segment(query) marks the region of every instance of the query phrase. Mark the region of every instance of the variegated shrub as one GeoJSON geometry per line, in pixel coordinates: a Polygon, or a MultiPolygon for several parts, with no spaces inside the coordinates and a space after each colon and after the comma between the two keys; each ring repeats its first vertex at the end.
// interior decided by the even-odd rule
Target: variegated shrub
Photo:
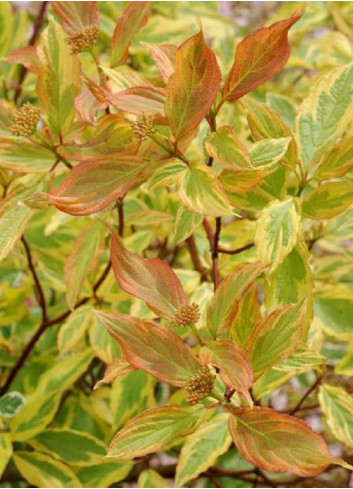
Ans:
{"type": "Polygon", "coordinates": [[[345,488],[353,466],[353,255],[352,248],[353,226],[353,35],[351,2],[307,2],[305,10],[300,2],[173,2],[67,2],[0,3],[1,100],[0,123],[0,295],[0,487],[186,487],[305,487],[323,484],[345,488]]]}

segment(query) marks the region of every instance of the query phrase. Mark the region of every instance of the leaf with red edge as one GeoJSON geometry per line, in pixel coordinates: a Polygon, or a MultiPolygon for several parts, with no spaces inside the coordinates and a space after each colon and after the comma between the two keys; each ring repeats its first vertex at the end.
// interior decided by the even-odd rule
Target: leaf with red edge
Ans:
{"type": "Polygon", "coordinates": [[[258,262],[238,266],[230,275],[223,280],[214,295],[208,306],[207,313],[207,319],[205,327],[205,333],[210,337],[214,339],[222,335],[227,334],[238,311],[238,306],[239,302],[258,276],[264,271],[264,266],[258,262]]]}
{"type": "Polygon", "coordinates": [[[97,316],[107,330],[119,343],[122,349],[126,359],[133,367],[144,370],[159,380],[163,381],[175,386],[184,387],[190,378],[195,376],[200,367],[200,363],[189,346],[188,346],[171,330],[163,326],[150,322],[145,322],[125,314],[117,314],[111,315],[96,311],[97,316]]]}
{"type": "Polygon", "coordinates": [[[187,304],[188,300],[182,288],[181,283],[168,263],[158,258],[148,259],[140,256],[127,250],[124,246],[122,241],[116,233],[112,232],[111,247],[111,259],[113,270],[121,288],[126,292],[145,301],[149,308],[159,316],[167,318],[172,318],[179,306],[187,304]]]}
{"type": "Polygon", "coordinates": [[[298,21],[303,14],[303,10],[299,10],[293,14],[290,18],[277,22],[268,27],[256,30],[247,36],[237,45],[234,62],[225,83],[223,90],[223,100],[231,101],[240,98],[260,85],[270,79],[280,71],[288,60],[290,53],[290,46],[288,42],[287,35],[290,27],[298,21]]]}
{"type": "Polygon", "coordinates": [[[147,22],[149,14],[152,8],[153,2],[132,1],[126,8],[118,20],[115,28],[111,47],[112,51],[112,67],[125,63],[128,57],[129,51],[129,47],[133,38],[137,33],[147,22]]]}
{"type": "Polygon", "coordinates": [[[232,414],[229,421],[229,429],[234,442],[238,450],[251,464],[262,469],[277,472],[291,472],[303,477],[309,477],[317,475],[324,471],[331,464],[336,464],[353,469],[344,460],[331,456],[324,439],[302,420],[294,417],[282,414],[268,408],[255,407],[236,410],[231,410],[232,414]]]}
{"type": "Polygon", "coordinates": [[[34,73],[39,74],[40,70],[40,61],[38,55],[37,46],[25,46],[27,47],[20,48],[16,50],[11,52],[8,56],[2,59],[11,64],[21,64],[29,71],[34,73]]]}
{"type": "Polygon", "coordinates": [[[138,115],[147,114],[145,115],[164,114],[165,94],[165,89],[151,86],[135,86],[137,87],[132,87],[117,93],[112,94],[108,92],[106,95],[108,102],[115,107],[126,112],[138,115]]]}
{"type": "Polygon", "coordinates": [[[177,141],[187,139],[190,135],[198,126],[202,120],[206,115],[214,102],[219,88],[221,76],[215,55],[205,42],[202,30],[198,33],[187,40],[177,49],[175,57],[175,71],[169,78],[166,88],[166,97],[165,112],[170,124],[171,130],[174,137],[177,141]]]}
{"type": "Polygon", "coordinates": [[[125,195],[128,190],[145,180],[152,169],[151,165],[147,165],[143,160],[137,157],[127,156],[122,156],[113,161],[83,162],[74,167],[62,182],[57,190],[48,195],[49,201],[57,208],[63,212],[73,215],[80,216],[88,215],[100,211],[106,207],[112,202],[125,195]]]}
{"type": "Polygon", "coordinates": [[[164,82],[167,83],[169,78],[175,70],[175,55],[178,47],[172,44],[157,45],[153,45],[148,43],[144,43],[149,47],[151,56],[155,63],[161,75],[164,82]]]}
{"type": "Polygon", "coordinates": [[[51,4],[56,15],[58,15],[61,24],[67,33],[72,34],[83,31],[87,26],[99,26],[99,15],[98,6],[96,1],[53,1],[51,4]]]}
{"type": "Polygon", "coordinates": [[[215,365],[219,368],[221,378],[225,384],[248,397],[248,392],[252,384],[253,376],[251,367],[242,349],[230,341],[226,340],[220,340],[216,341],[210,342],[206,346],[201,349],[200,356],[201,363],[215,365]]]}

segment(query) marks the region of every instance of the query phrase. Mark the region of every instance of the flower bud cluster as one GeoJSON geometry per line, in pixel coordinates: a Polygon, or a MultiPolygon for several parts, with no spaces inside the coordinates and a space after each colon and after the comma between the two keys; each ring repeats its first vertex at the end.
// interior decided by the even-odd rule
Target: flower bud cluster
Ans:
{"type": "Polygon", "coordinates": [[[196,303],[193,303],[189,305],[183,305],[178,308],[174,315],[173,319],[174,325],[180,327],[184,327],[190,324],[194,324],[199,320],[200,316],[200,312],[199,307],[196,303]]]}
{"type": "Polygon", "coordinates": [[[131,122],[131,127],[135,137],[140,141],[144,140],[155,132],[154,119],[153,117],[143,114],[138,117],[135,121],[131,122]]]}
{"type": "Polygon", "coordinates": [[[35,132],[40,116],[40,112],[38,107],[36,107],[29,103],[25,103],[15,112],[13,120],[11,125],[9,129],[12,134],[16,136],[21,136],[26,137],[30,136],[35,132]]]}
{"type": "Polygon", "coordinates": [[[210,393],[213,388],[215,380],[215,375],[212,374],[207,366],[204,366],[200,368],[195,377],[191,378],[186,384],[185,388],[189,393],[187,398],[187,402],[191,405],[195,405],[202,399],[206,397],[210,393]]]}
{"type": "Polygon", "coordinates": [[[83,31],[76,33],[72,34],[66,39],[66,43],[71,46],[71,54],[75,54],[87,51],[97,42],[99,34],[99,30],[97,26],[93,25],[86,27],[83,31]]]}

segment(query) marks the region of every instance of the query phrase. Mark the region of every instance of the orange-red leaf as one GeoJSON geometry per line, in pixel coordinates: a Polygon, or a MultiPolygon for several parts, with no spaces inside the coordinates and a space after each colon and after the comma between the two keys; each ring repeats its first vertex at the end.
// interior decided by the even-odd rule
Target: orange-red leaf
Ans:
{"type": "Polygon", "coordinates": [[[107,92],[107,100],[110,104],[123,111],[139,115],[145,114],[147,115],[164,114],[165,94],[165,89],[151,86],[135,86],[137,87],[132,87],[114,94],[107,92]]]}
{"type": "Polygon", "coordinates": [[[282,414],[268,408],[255,407],[237,410],[233,410],[229,422],[231,436],[240,453],[253,465],[266,470],[278,472],[291,472],[304,477],[314,476],[322,472],[332,463],[349,467],[342,459],[331,456],[324,439],[302,420],[294,417],[282,414]]]}
{"type": "Polygon", "coordinates": [[[148,1],[146,2],[134,1],[129,4],[120,17],[117,22],[114,33],[112,43],[112,67],[125,63],[129,53],[129,47],[133,38],[137,33],[147,22],[153,3],[148,1]]]}
{"type": "Polygon", "coordinates": [[[171,130],[176,140],[180,140],[187,139],[190,135],[197,127],[208,112],[212,105],[215,99],[219,88],[221,76],[215,55],[205,42],[202,31],[187,40],[177,49],[175,57],[175,71],[169,78],[166,88],[166,97],[165,112],[170,124],[171,130]]]}
{"type": "Polygon", "coordinates": [[[125,195],[130,188],[140,183],[145,179],[148,172],[146,165],[140,158],[134,157],[121,156],[114,161],[92,162],[83,162],[74,167],[63,181],[57,190],[48,195],[50,202],[61,211],[72,215],[81,216],[88,215],[99,211],[106,207],[112,202],[125,195]]]}
{"type": "Polygon", "coordinates": [[[245,395],[248,395],[248,391],[252,384],[253,376],[251,367],[242,349],[240,348],[230,341],[226,340],[220,340],[208,343],[206,347],[203,347],[200,353],[200,359],[202,364],[211,364],[215,365],[219,368],[221,377],[226,385],[245,395]]]}
{"type": "Polygon", "coordinates": [[[223,90],[223,99],[229,101],[237,99],[256,88],[261,84],[269,80],[281,70],[289,58],[290,52],[290,47],[287,36],[290,27],[299,20],[304,11],[300,10],[287,19],[274,23],[269,27],[260,29],[253,32],[244,38],[237,46],[235,56],[235,60],[225,83],[223,90]]]}
{"type": "Polygon", "coordinates": [[[200,366],[197,358],[189,347],[171,330],[163,326],[150,322],[144,322],[136,318],[123,314],[117,314],[111,315],[96,311],[96,314],[108,331],[119,343],[128,362],[135,368],[144,370],[158,379],[176,386],[181,387],[185,386],[188,380],[196,374],[200,366]]]}
{"type": "Polygon", "coordinates": [[[147,259],[142,257],[135,253],[130,252],[125,248],[121,239],[114,233],[112,233],[111,248],[111,258],[113,270],[121,288],[126,292],[145,301],[149,308],[159,316],[167,318],[171,318],[178,307],[189,302],[182,288],[182,285],[170,266],[165,262],[159,258],[147,259]]]}
{"type": "Polygon", "coordinates": [[[167,83],[169,78],[174,71],[175,67],[175,55],[178,47],[172,44],[156,45],[145,43],[149,47],[151,56],[155,63],[161,75],[164,82],[167,83]]]}
{"type": "Polygon", "coordinates": [[[92,25],[99,26],[99,15],[98,6],[96,1],[53,1],[51,4],[55,13],[57,14],[64,29],[70,34],[76,33],[82,31],[87,27],[92,25]]]}
{"type": "Polygon", "coordinates": [[[39,74],[40,70],[40,61],[38,55],[37,46],[25,46],[27,47],[20,48],[16,50],[11,52],[4,60],[8,63],[13,64],[21,64],[26,67],[29,71],[34,73],[39,74]]]}

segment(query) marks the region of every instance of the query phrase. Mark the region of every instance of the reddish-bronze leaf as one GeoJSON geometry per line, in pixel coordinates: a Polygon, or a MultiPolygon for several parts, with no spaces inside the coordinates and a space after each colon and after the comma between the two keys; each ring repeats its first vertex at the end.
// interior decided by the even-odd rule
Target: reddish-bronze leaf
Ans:
{"type": "Polygon", "coordinates": [[[149,47],[151,56],[155,63],[161,75],[164,82],[167,83],[169,78],[175,70],[175,55],[178,47],[172,44],[156,45],[145,43],[149,47]]]}
{"type": "Polygon", "coordinates": [[[235,56],[235,60],[225,83],[223,90],[223,100],[231,101],[239,98],[258,87],[261,84],[269,80],[281,70],[289,58],[290,52],[290,46],[288,42],[287,35],[291,26],[299,20],[304,11],[300,10],[293,14],[290,18],[274,23],[269,27],[260,29],[253,32],[244,38],[237,46],[235,56]]]}
{"type": "Polygon", "coordinates": [[[123,111],[138,115],[147,114],[145,115],[164,114],[165,94],[165,89],[151,86],[135,86],[137,87],[132,87],[117,93],[112,94],[108,92],[106,95],[108,103],[123,111]]]}
{"type": "Polygon", "coordinates": [[[251,367],[242,349],[230,341],[226,340],[220,340],[207,343],[207,347],[203,347],[200,353],[200,359],[202,364],[211,364],[215,365],[219,368],[221,377],[226,385],[240,392],[246,396],[248,396],[248,391],[252,384],[253,376],[251,367]]]}
{"type": "Polygon", "coordinates": [[[149,1],[145,2],[137,1],[133,1],[126,8],[118,20],[115,28],[112,43],[112,67],[125,63],[129,53],[129,47],[133,38],[137,33],[147,22],[153,3],[149,1]]]}
{"type": "Polygon", "coordinates": [[[107,365],[103,378],[96,383],[94,387],[94,390],[100,387],[105,384],[110,384],[118,377],[129,373],[135,370],[125,359],[116,359],[107,365]]]}
{"type": "Polygon", "coordinates": [[[232,414],[229,421],[230,432],[234,442],[241,454],[253,465],[266,470],[278,472],[291,472],[304,477],[310,477],[321,473],[331,464],[337,464],[350,468],[342,459],[331,456],[324,439],[302,420],[294,417],[282,414],[268,408],[256,407],[237,410],[231,409],[232,414]]]}
{"type": "Polygon", "coordinates": [[[135,368],[144,370],[155,377],[160,380],[179,387],[184,387],[188,380],[196,374],[200,366],[197,358],[189,347],[171,330],[163,326],[150,322],[145,322],[133,317],[123,314],[117,314],[111,315],[96,311],[96,314],[108,331],[119,343],[128,362],[135,368]]]}
{"type": "Polygon", "coordinates": [[[188,300],[182,288],[182,285],[172,269],[168,264],[159,258],[147,259],[129,251],[124,246],[122,240],[118,237],[116,233],[112,232],[111,249],[111,258],[113,270],[121,288],[126,292],[145,301],[149,308],[159,316],[171,319],[175,313],[177,308],[182,305],[187,304],[188,300]]]}
{"type": "Polygon", "coordinates": [[[175,57],[175,71],[169,78],[166,88],[166,97],[165,112],[170,124],[171,130],[175,140],[186,140],[197,127],[208,112],[212,105],[215,99],[219,88],[221,76],[215,55],[205,42],[202,31],[201,31],[187,40],[177,49],[175,57]]]}
{"type": "Polygon", "coordinates": [[[25,46],[27,47],[20,48],[16,50],[11,52],[8,56],[4,58],[4,61],[11,64],[22,64],[29,71],[34,73],[39,74],[40,70],[40,61],[38,56],[37,47],[35,46],[25,46]]]}
{"type": "Polygon", "coordinates": [[[99,211],[106,207],[112,202],[125,195],[128,190],[142,182],[147,177],[149,169],[147,165],[138,157],[122,156],[113,161],[91,162],[83,162],[74,167],[63,181],[57,190],[48,195],[49,201],[56,207],[63,212],[73,215],[80,216],[88,215],[99,211]]]}
{"type": "Polygon", "coordinates": [[[70,34],[76,33],[82,31],[89,26],[99,26],[99,15],[98,6],[96,1],[53,1],[51,4],[55,13],[57,14],[64,29],[70,34]]]}

